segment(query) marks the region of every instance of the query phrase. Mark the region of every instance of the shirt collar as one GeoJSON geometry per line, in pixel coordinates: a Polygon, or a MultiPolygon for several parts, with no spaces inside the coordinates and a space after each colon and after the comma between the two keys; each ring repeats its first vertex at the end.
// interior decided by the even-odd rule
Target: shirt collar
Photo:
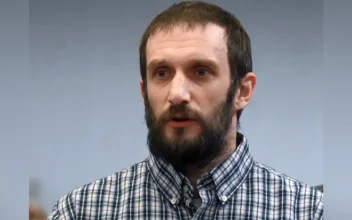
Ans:
{"type": "MultiPolygon", "coordinates": [[[[215,185],[218,198],[225,203],[233,194],[239,187],[241,185],[248,175],[253,166],[254,162],[253,158],[250,151],[246,137],[241,134],[242,133],[237,133],[237,147],[235,151],[231,156],[218,166],[212,170],[209,174],[213,181],[215,185]]],[[[207,177],[205,175],[205,180],[207,177]]]]}
{"type": "Polygon", "coordinates": [[[152,155],[150,155],[147,159],[146,161],[147,167],[154,181],[163,194],[168,198],[168,200],[175,204],[178,200],[179,202],[181,198],[181,188],[185,177],[174,169],[173,166],[167,163],[162,160],[158,159],[152,155]]]}
{"type": "MultiPolygon", "coordinates": [[[[237,147],[234,153],[222,163],[216,167],[208,174],[202,177],[198,182],[198,187],[202,187],[209,188],[210,185],[215,186],[215,190],[218,198],[225,203],[233,194],[246,178],[252,167],[254,162],[250,152],[246,137],[239,133],[237,133],[237,147]]],[[[151,154],[146,160],[148,169],[152,177],[160,190],[174,205],[181,199],[182,193],[182,185],[187,181],[185,177],[174,169],[173,166],[161,160],[156,158],[151,154]]]]}

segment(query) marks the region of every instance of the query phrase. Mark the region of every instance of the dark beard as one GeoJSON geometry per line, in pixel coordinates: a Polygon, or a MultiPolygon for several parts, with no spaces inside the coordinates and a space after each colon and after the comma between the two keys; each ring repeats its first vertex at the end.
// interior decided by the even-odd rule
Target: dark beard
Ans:
{"type": "Polygon", "coordinates": [[[233,100],[234,92],[230,89],[227,95],[227,99],[216,107],[213,111],[210,117],[206,117],[202,116],[185,105],[173,105],[169,107],[169,109],[158,118],[156,117],[146,94],[145,99],[145,118],[148,129],[147,141],[151,154],[160,159],[174,166],[175,169],[181,172],[185,172],[185,169],[188,165],[198,169],[203,169],[211,165],[213,161],[217,159],[226,149],[227,143],[226,137],[231,127],[233,114],[234,114],[233,100]],[[172,139],[166,137],[165,131],[165,127],[167,123],[175,113],[183,114],[196,119],[196,123],[199,123],[201,128],[201,133],[195,138],[188,140],[183,137],[186,128],[182,128],[174,129],[174,133],[172,139]]]}

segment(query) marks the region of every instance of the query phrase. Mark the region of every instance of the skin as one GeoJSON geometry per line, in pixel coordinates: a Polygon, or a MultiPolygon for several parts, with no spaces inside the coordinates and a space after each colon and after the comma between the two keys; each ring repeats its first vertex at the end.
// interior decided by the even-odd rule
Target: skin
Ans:
{"type": "MultiPolygon", "coordinates": [[[[192,30],[186,29],[181,26],[177,26],[171,31],[166,33],[162,32],[158,32],[149,39],[146,49],[147,65],[147,90],[150,103],[156,115],[159,116],[171,105],[184,103],[199,113],[204,117],[211,117],[216,106],[225,101],[228,89],[230,85],[230,70],[228,61],[225,31],[222,27],[210,23],[204,27],[200,26],[192,30]]],[[[197,189],[196,184],[198,179],[205,174],[228,158],[236,150],[236,142],[237,122],[236,111],[234,111],[232,123],[230,131],[227,137],[228,143],[227,150],[208,167],[202,170],[195,169],[194,167],[187,167],[186,175],[195,189],[197,189]]],[[[251,101],[254,91],[256,83],[256,77],[254,73],[248,72],[241,80],[235,96],[233,102],[235,110],[244,109],[251,101]]],[[[186,130],[182,138],[189,139],[197,137],[200,133],[202,128],[196,121],[177,126],[183,126],[186,130]]],[[[165,128],[166,137],[171,140],[176,137],[174,124],[170,123],[165,128]]],[[[142,98],[144,97],[143,80],[140,84],[142,98]]]]}

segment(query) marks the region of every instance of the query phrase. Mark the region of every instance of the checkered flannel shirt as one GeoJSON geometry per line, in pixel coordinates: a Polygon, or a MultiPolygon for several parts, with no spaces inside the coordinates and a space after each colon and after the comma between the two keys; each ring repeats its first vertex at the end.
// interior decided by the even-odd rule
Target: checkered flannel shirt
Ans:
{"type": "Polygon", "coordinates": [[[193,188],[188,180],[181,174],[176,172],[173,167],[151,156],[145,160],[130,167],[105,178],[96,181],[70,192],[59,200],[54,207],[48,218],[50,220],[100,220],[107,219],[142,220],[149,219],[158,220],[199,219],[206,220],[223,219],[227,220],[234,219],[239,220],[243,219],[252,220],[323,220],[323,193],[313,188],[276,171],[269,167],[254,161],[250,153],[246,138],[239,134],[241,140],[235,152],[225,161],[198,181],[198,188],[202,201],[201,207],[197,209],[192,203],[193,188]]]}

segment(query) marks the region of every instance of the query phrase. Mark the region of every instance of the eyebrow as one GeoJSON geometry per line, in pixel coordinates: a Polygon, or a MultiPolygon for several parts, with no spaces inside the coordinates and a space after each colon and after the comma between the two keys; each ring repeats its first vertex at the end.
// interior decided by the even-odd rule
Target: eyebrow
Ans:
{"type": "MultiPolygon", "coordinates": [[[[206,58],[192,58],[188,60],[185,62],[191,66],[203,66],[208,67],[215,70],[219,68],[218,67],[217,63],[214,59],[206,58]]],[[[158,66],[165,66],[169,65],[170,62],[166,59],[152,59],[147,65],[147,67],[148,69],[157,67],[158,66]]]]}
{"type": "Polygon", "coordinates": [[[157,66],[166,66],[169,62],[165,59],[154,59],[148,63],[147,62],[147,66],[148,70],[149,68],[153,68],[157,66]]]}

